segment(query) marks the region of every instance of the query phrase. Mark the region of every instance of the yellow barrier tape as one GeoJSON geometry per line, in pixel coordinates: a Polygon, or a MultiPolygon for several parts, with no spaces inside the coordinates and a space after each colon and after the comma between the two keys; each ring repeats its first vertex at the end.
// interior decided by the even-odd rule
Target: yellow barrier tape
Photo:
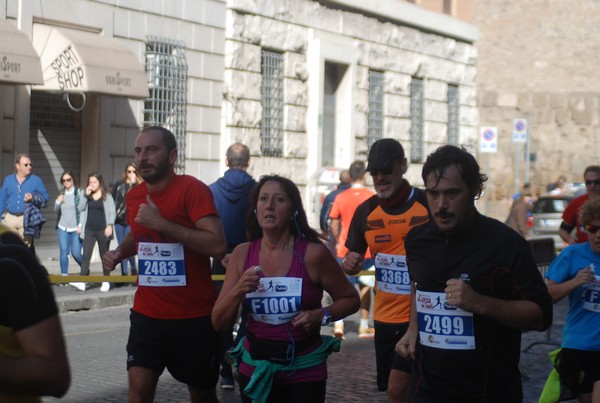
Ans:
{"type": "MultiPolygon", "coordinates": [[[[137,283],[137,276],[132,275],[126,276],[122,276],[116,275],[112,276],[92,275],[88,276],[74,275],[65,276],[59,275],[49,275],[48,277],[51,284],[63,284],[73,282],[100,283],[104,282],[119,283],[137,283]]],[[[369,271],[365,270],[358,273],[356,276],[374,275],[375,271],[369,271]]],[[[226,275],[212,275],[212,280],[217,281],[223,281],[226,275]]]]}

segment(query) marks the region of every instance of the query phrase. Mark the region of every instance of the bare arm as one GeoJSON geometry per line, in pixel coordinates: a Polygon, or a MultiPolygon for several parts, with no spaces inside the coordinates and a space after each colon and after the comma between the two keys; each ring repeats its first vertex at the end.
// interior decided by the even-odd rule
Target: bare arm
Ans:
{"type": "Polygon", "coordinates": [[[419,329],[418,328],[418,323],[415,298],[416,290],[413,282],[411,285],[411,302],[409,326],[406,332],[396,345],[395,350],[396,352],[406,359],[414,359],[417,339],[419,329]]]}
{"type": "MultiPolygon", "coordinates": [[[[323,244],[311,243],[307,250],[305,258],[307,270],[312,281],[321,285],[324,290],[331,296],[333,303],[326,307],[332,316],[333,320],[341,319],[358,311],[360,304],[358,293],[344,275],[337,262],[323,244]]],[[[300,312],[291,322],[296,327],[300,327],[308,331],[320,326],[324,311],[320,308],[300,312]]]]}
{"type": "Polygon", "coordinates": [[[70,371],[62,329],[59,317],[55,315],[33,326],[16,332],[15,336],[24,353],[23,357],[0,358],[0,390],[18,394],[37,395],[49,395],[57,397],[63,396],[69,388],[71,380],[70,371]]]}
{"type": "Polygon", "coordinates": [[[560,237],[569,245],[573,245],[573,244],[577,243],[577,241],[571,234],[573,230],[574,226],[572,226],[568,224],[563,221],[560,226],[559,233],[560,237]]]}
{"type": "Polygon", "coordinates": [[[210,256],[219,260],[225,256],[227,250],[227,246],[223,228],[220,218],[215,215],[211,215],[200,218],[194,224],[194,228],[189,228],[178,224],[163,217],[158,208],[152,201],[149,195],[147,198],[148,203],[142,203],[135,218],[136,222],[148,228],[155,230],[164,234],[168,237],[176,240],[181,243],[186,247],[206,256],[210,256]]]}
{"type": "Polygon", "coordinates": [[[235,322],[237,315],[238,309],[246,293],[256,291],[259,285],[259,276],[257,272],[251,268],[244,271],[244,265],[249,244],[243,244],[235,248],[228,263],[223,286],[213,309],[212,314],[212,319],[213,327],[218,331],[222,331],[235,322]]]}
{"type": "Polygon", "coordinates": [[[105,267],[110,268],[111,271],[115,269],[116,265],[118,265],[122,260],[127,258],[136,254],[136,246],[135,241],[131,233],[128,233],[116,249],[107,251],[102,257],[102,263],[105,267]]]}
{"type": "Polygon", "coordinates": [[[330,231],[336,243],[338,243],[339,239],[341,226],[340,223],[340,219],[338,218],[331,218],[330,227],[330,231]]]}
{"type": "Polygon", "coordinates": [[[543,330],[544,325],[543,320],[543,310],[534,302],[526,300],[505,300],[483,295],[474,291],[468,283],[462,280],[454,279],[447,280],[445,291],[450,305],[457,306],[466,311],[493,319],[508,326],[523,330],[543,330]]]}
{"type": "Polygon", "coordinates": [[[549,279],[546,279],[549,294],[550,294],[554,303],[558,302],[574,290],[582,285],[590,283],[595,280],[595,273],[589,266],[578,271],[576,277],[561,283],[557,283],[549,279]]]}

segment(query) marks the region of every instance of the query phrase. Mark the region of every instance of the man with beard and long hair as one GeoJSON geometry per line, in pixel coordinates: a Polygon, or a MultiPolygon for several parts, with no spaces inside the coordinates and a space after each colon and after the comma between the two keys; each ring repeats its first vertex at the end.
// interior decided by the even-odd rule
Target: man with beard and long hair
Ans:
{"type": "Polygon", "coordinates": [[[413,403],[435,402],[522,402],[521,374],[518,368],[522,330],[545,330],[552,323],[552,302],[526,240],[503,223],[480,214],[475,207],[475,201],[481,195],[487,176],[481,173],[476,159],[463,148],[447,145],[439,148],[427,157],[422,172],[431,219],[429,223],[411,230],[405,241],[412,288],[412,299],[409,329],[397,345],[397,352],[415,361],[412,369],[413,403]]]}
{"type": "Polygon", "coordinates": [[[223,228],[214,203],[212,193],[206,185],[192,176],[176,174],[174,168],[178,152],[175,136],[165,128],[155,126],[144,128],[135,140],[135,162],[144,182],[131,189],[126,196],[127,221],[132,229],[117,248],[106,253],[102,262],[112,270],[123,260],[137,253],[139,265],[138,284],[131,315],[131,326],[127,349],[127,362],[129,381],[129,401],[153,402],[158,380],[165,367],[180,382],[187,384],[192,402],[217,402],[216,389],[219,368],[218,353],[221,340],[212,325],[210,316],[217,296],[211,276],[210,258],[223,259],[227,248],[223,228]]]}
{"type": "Polygon", "coordinates": [[[387,391],[388,401],[393,402],[410,402],[410,362],[394,352],[395,345],[404,334],[408,327],[410,309],[410,284],[405,254],[404,239],[411,228],[429,221],[424,192],[412,187],[403,176],[408,168],[403,146],[396,139],[386,138],[374,142],[369,152],[367,170],[371,174],[376,194],[358,206],[353,216],[345,245],[349,250],[340,264],[347,274],[355,276],[360,270],[368,247],[375,261],[376,279],[373,312],[375,335],[374,339],[376,356],[378,390],[387,391]]]}

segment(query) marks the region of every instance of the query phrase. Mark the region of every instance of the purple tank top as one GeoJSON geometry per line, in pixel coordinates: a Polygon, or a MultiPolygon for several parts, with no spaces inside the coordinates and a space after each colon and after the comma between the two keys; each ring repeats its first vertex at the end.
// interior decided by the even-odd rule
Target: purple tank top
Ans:
{"type": "MultiPolygon", "coordinates": [[[[309,242],[301,237],[294,245],[294,251],[292,261],[286,277],[295,277],[302,278],[301,306],[303,310],[320,309],[323,295],[323,290],[320,286],[313,283],[305,267],[304,258],[309,242]]],[[[250,314],[248,320],[248,330],[258,338],[273,340],[279,340],[289,342],[291,336],[297,343],[314,335],[300,329],[296,329],[291,323],[275,325],[255,321],[250,314]]],[[[326,379],[326,364],[322,364],[315,367],[297,371],[291,376],[278,373],[275,378],[276,382],[287,383],[321,380],[326,379]]],[[[246,258],[244,270],[259,264],[259,254],[261,247],[261,240],[259,239],[251,242],[246,258]]],[[[239,368],[241,373],[250,377],[254,367],[241,362],[239,368]]],[[[313,347],[307,348],[306,352],[314,350],[320,342],[313,347]]],[[[248,350],[249,342],[246,338],[245,346],[248,350]]],[[[246,304],[246,297],[243,302],[246,304]]]]}

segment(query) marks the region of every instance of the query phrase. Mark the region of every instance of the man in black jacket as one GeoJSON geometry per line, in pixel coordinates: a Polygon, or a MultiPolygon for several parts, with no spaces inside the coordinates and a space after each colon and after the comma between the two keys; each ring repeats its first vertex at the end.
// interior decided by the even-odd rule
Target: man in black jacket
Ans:
{"type": "Polygon", "coordinates": [[[475,206],[475,201],[481,195],[486,176],[481,173],[474,157],[465,150],[454,146],[444,146],[429,155],[423,167],[422,176],[425,186],[431,221],[410,231],[405,240],[407,258],[412,284],[412,304],[409,330],[396,346],[397,352],[404,356],[413,358],[413,403],[430,402],[522,402],[521,374],[519,368],[521,330],[545,330],[552,323],[552,302],[526,241],[515,232],[499,221],[480,215],[475,206]]]}

